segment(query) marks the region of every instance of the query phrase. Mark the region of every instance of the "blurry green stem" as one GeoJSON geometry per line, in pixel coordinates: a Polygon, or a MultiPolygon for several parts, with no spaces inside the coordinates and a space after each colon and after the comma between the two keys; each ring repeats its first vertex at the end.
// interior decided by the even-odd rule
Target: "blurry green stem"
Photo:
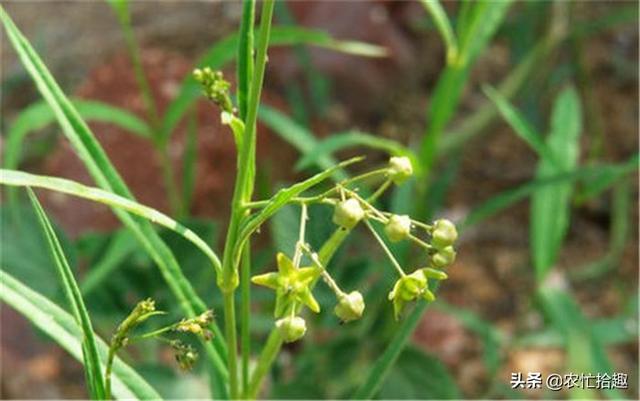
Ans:
{"type": "Polygon", "coordinates": [[[247,399],[255,399],[260,389],[263,378],[268,372],[276,357],[279,352],[283,342],[279,330],[272,330],[265,346],[261,354],[256,367],[251,378],[251,379],[246,396],[247,399]]]}
{"type": "Polygon", "coordinates": [[[251,260],[250,249],[248,242],[244,247],[242,257],[240,284],[241,294],[241,315],[240,317],[241,325],[240,329],[241,333],[241,351],[242,395],[247,393],[249,382],[249,364],[251,348],[250,345],[250,301],[251,303],[250,290],[251,260]]]}
{"type": "MultiPolygon", "coordinates": [[[[274,0],[265,0],[263,4],[255,64],[250,86],[242,145],[239,150],[236,179],[234,189],[231,214],[225,245],[222,266],[222,274],[218,281],[218,285],[223,292],[224,302],[226,339],[229,352],[228,362],[230,395],[232,399],[237,399],[240,395],[238,383],[236,323],[235,314],[235,290],[239,284],[237,255],[241,255],[240,249],[242,245],[239,240],[242,221],[249,211],[243,206],[252,199],[255,182],[256,123],[264,76],[274,3],[274,0]]],[[[253,12],[245,7],[244,12],[253,12]]],[[[250,242],[246,241],[246,246],[250,247],[250,242]]],[[[245,30],[245,35],[250,32],[245,30]]]]}
{"type": "Polygon", "coordinates": [[[126,2],[118,6],[114,6],[125,40],[134,71],[136,81],[139,87],[145,107],[149,124],[153,133],[153,142],[160,160],[163,179],[166,188],[171,210],[174,216],[180,213],[181,209],[181,200],[178,194],[171,162],[168,149],[168,142],[162,138],[161,129],[161,124],[158,109],[148,80],[144,70],[140,56],[141,52],[132,28],[130,13],[126,2]]]}

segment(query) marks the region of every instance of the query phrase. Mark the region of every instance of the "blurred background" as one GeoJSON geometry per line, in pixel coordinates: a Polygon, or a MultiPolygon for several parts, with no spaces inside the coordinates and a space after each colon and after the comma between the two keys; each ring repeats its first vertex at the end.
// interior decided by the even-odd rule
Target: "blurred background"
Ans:
{"type": "MultiPolygon", "coordinates": [[[[390,1],[334,2],[278,1],[273,24],[320,30],[339,40],[355,40],[386,48],[387,57],[366,57],[308,45],[278,46],[270,50],[260,121],[257,199],[265,199],[277,188],[316,172],[315,164],[300,168],[299,160],[332,135],[352,134],[333,156],[337,159],[365,153],[370,167],[386,163],[386,152],[357,145],[356,134],[365,133],[399,142],[419,154],[425,133],[438,131],[439,139],[425,182],[413,182],[383,198],[382,205],[395,212],[410,212],[426,220],[444,216],[456,222],[462,233],[455,262],[434,303],[423,316],[410,342],[379,391],[378,398],[499,398],[638,397],[638,2],[513,2],[492,37],[457,81],[462,87],[443,88],[447,51],[430,15],[420,2],[390,1]],[[540,137],[554,130],[554,106],[563,90],[576,91],[579,107],[572,112],[581,121],[576,167],[596,172],[561,182],[570,194],[560,207],[570,221],[540,278],[539,245],[546,232],[533,222],[554,216],[530,201],[532,195],[558,200],[557,185],[541,183],[541,158],[497,111],[486,84],[500,91],[540,137]],[[510,389],[511,373],[627,373],[629,387],[612,393],[510,389]],[[566,301],[556,305],[538,294],[541,287],[560,291],[566,301]],[[449,104],[453,111],[445,118],[440,114],[449,104]],[[576,341],[588,344],[576,353],[576,341]]],[[[304,341],[285,347],[263,396],[273,398],[347,398],[364,379],[363,370],[378,356],[397,328],[386,295],[393,283],[392,271],[371,237],[363,229],[350,238],[330,267],[346,288],[361,288],[367,300],[367,318],[342,327],[331,313],[333,300],[326,287],[315,290],[324,312],[308,319],[310,328],[304,341]]],[[[138,201],[176,216],[221,250],[235,170],[233,137],[219,122],[219,111],[203,99],[189,109],[173,130],[167,154],[181,192],[181,208],[173,209],[162,176],[163,163],[148,140],[122,127],[97,118],[89,124],[138,201]]],[[[146,111],[118,17],[105,2],[4,2],[3,6],[34,46],[67,95],[117,106],[145,119],[146,111]]],[[[40,190],[42,202],[56,224],[80,283],[97,331],[106,339],[138,299],[153,296],[163,309],[180,316],[169,290],[149,258],[122,229],[107,207],[40,190]]],[[[234,2],[132,2],[131,21],[141,61],[160,114],[164,114],[197,62],[237,30],[242,7],[234,2]]],[[[86,398],[81,365],[5,304],[1,310],[2,398],[86,398]]],[[[2,35],[2,97],[0,146],[6,167],[9,135],[27,121],[30,132],[15,163],[22,170],[94,184],[58,127],[20,113],[41,99],[7,39],[2,35]]],[[[2,199],[2,268],[58,303],[63,298],[40,229],[23,192],[19,192],[18,219],[10,219],[5,195],[2,199]]],[[[183,374],[173,365],[171,352],[157,343],[127,349],[123,356],[167,398],[208,398],[208,386],[204,366],[183,374]]],[[[253,272],[273,269],[275,251],[292,249],[298,211],[286,207],[257,238],[253,272]]],[[[174,234],[162,232],[197,291],[218,311],[221,302],[203,256],[174,234]]],[[[259,350],[271,326],[272,293],[253,287],[252,346],[259,350]]],[[[310,243],[318,244],[331,232],[330,209],[311,210],[310,243]]],[[[461,2],[442,2],[454,27],[461,21],[461,2]]],[[[222,65],[225,76],[234,81],[233,62],[222,65]]],[[[401,247],[395,250],[408,262],[416,256],[401,247]]]]}

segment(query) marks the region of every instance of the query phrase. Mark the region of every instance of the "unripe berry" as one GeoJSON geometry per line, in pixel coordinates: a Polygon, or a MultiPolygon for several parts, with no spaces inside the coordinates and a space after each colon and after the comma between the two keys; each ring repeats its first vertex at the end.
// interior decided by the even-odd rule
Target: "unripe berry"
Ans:
{"type": "Polygon", "coordinates": [[[333,222],[337,225],[348,229],[352,228],[364,217],[365,213],[357,199],[351,198],[337,204],[335,207],[333,217],[333,222]]]}
{"type": "Polygon", "coordinates": [[[388,171],[390,179],[397,185],[401,184],[413,175],[413,169],[411,161],[408,157],[391,157],[389,161],[388,171]]]}
{"type": "Polygon", "coordinates": [[[283,338],[284,342],[288,343],[296,341],[304,336],[306,332],[306,323],[304,319],[300,317],[296,316],[290,316],[277,320],[275,324],[283,338]]]}
{"type": "Polygon", "coordinates": [[[440,219],[435,221],[433,225],[432,240],[432,244],[435,248],[440,249],[453,245],[456,240],[458,236],[457,230],[454,224],[450,221],[446,219],[440,219]]]}
{"type": "Polygon", "coordinates": [[[432,263],[435,267],[440,268],[444,268],[450,265],[455,261],[456,253],[452,246],[448,246],[438,250],[432,257],[432,263]]]}
{"type": "Polygon", "coordinates": [[[358,319],[362,316],[365,306],[362,294],[358,291],[354,291],[341,297],[340,297],[338,305],[334,309],[335,314],[344,322],[347,322],[358,319]]]}
{"type": "Polygon", "coordinates": [[[409,236],[411,229],[411,220],[409,216],[405,215],[392,215],[389,220],[385,227],[385,232],[390,241],[397,242],[407,238],[409,236]]]}

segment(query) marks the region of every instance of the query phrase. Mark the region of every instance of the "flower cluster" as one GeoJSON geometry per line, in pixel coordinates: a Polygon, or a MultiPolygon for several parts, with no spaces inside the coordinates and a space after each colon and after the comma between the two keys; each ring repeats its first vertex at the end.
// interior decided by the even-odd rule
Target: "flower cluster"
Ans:
{"type": "Polygon", "coordinates": [[[395,318],[399,318],[409,302],[421,299],[431,302],[436,299],[430,281],[446,280],[447,274],[442,270],[454,262],[456,254],[454,247],[457,236],[456,226],[447,219],[437,220],[430,225],[416,221],[405,215],[397,215],[379,210],[372,204],[391,184],[400,185],[413,175],[412,163],[408,157],[391,157],[387,166],[343,181],[331,189],[317,196],[296,199],[302,209],[300,233],[293,257],[289,258],[281,252],[277,254],[277,271],[252,277],[253,283],[275,290],[276,294],[275,316],[277,320],[275,324],[285,342],[296,341],[304,336],[307,329],[305,320],[299,316],[302,308],[306,307],[317,314],[321,309],[311,291],[320,278],[329,286],[336,296],[335,314],[343,323],[359,319],[364,314],[365,304],[362,294],[357,291],[346,292],[341,289],[325,268],[328,258],[321,259],[304,240],[307,215],[307,206],[314,203],[331,204],[334,210],[332,220],[342,232],[352,230],[362,221],[369,229],[389,258],[399,276],[388,296],[392,304],[395,318]],[[424,251],[425,259],[424,265],[407,274],[399,264],[372,222],[381,224],[384,235],[390,242],[410,241],[416,244],[424,251]],[[376,176],[384,178],[384,183],[373,194],[366,198],[350,185],[358,181],[372,178],[376,176]],[[310,262],[308,266],[300,266],[304,257],[310,262]]]}
{"type": "Polygon", "coordinates": [[[233,114],[234,110],[230,95],[230,83],[224,79],[224,77],[221,71],[215,71],[208,67],[201,69],[195,69],[192,74],[195,80],[202,85],[204,95],[215,103],[225,112],[233,114]]]}
{"type": "Polygon", "coordinates": [[[190,369],[197,360],[198,356],[197,351],[190,345],[178,339],[171,339],[164,336],[168,333],[188,333],[198,335],[206,341],[213,339],[213,334],[209,329],[214,318],[214,314],[212,310],[208,310],[193,318],[186,318],[153,331],[134,336],[131,333],[136,327],[153,316],[166,314],[164,312],[156,310],[155,301],[149,298],[138,303],[127,317],[118,327],[111,340],[109,351],[110,355],[114,355],[117,351],[133,342],[143,340],[154,338],[168,343],[174,351],[176,360],[181,369],[190,369]]]}

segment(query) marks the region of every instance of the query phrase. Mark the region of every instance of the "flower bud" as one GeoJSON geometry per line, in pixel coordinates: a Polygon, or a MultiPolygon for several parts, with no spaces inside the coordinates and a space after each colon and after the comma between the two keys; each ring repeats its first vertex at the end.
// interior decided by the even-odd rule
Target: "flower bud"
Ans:
{"type": "Polygon", "coordinates": [[[455,261],[456,253],[452,246],[448,246],[438,250],[434,255],[433,255],[431,259],[434,266],[438,268],[444,268],[450,265],[455,261]]]}
{"type": "Polygon", "coordinates": [[[347,322],[358,319],[362,316],[365,306],[362,294],[357,291],[352,291],[351,293],[342,295],[334,310],[335,314],[344,322],[347,322]]]}
{"type": "Polygon", "coordinates": [[[409,236],[411,229],[411,220],[409,216],[405,215],[392,215],[389,220],[384,229],[386,234],[390,241],[395,242],[401,241],[409,236]]]}
{"type": "Polygon", "coordinates": [[[413,175],[413,169],[411,161],[408,157],[391,157],[389,161],[388,172],[391,179],[394,183],[398,185],[402,183],[406,180],[413,175]]]}
{"type": "Polygon", "coordinates": [[[306,329],[306,323],[304,319],[300,317],[296,316],[290,316],[277,320],[275,324],[283,338],[284,342],[288,343],[296,341],[304,336],[306,329]]]}
{"type": "Polygon", "coordinates": [[[440,219],[435,221],[433,225],[432,240],[432,245],[439,250],[454,244],[458,236],[457,230],[454,224],[450,221],[446,219],[440,219]]]}
{"type": "Polygon", "coordinates": [[[333,222],[337,225],[348,229],[352,228],[364,217],[365,213],[357,199],[352,198],[339,202],[335,207],[333,217],[333,222]]]}

